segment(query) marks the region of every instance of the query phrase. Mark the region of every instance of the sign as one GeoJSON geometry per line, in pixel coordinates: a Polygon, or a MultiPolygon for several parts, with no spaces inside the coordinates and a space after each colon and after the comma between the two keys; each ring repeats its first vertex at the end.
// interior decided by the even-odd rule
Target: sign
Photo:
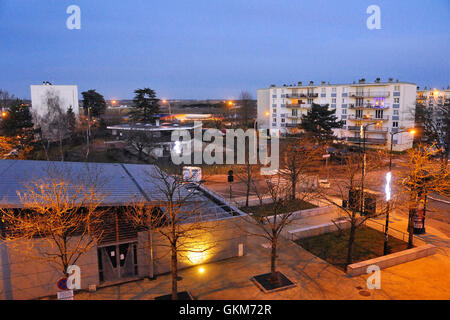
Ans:
{"type": "Polygon", "coordinates": [[[67,291],[63,291],[57,292],[57,299],[60,300],[74,300],[74,294],[73,290],[65,290],[67,291]]]}
{"type": "Polygon", "coordinates": [[[324,159],[329,158],[330,158],[330,154],[327,154],[323,155],[323,157],[324,159]]]}
{"type": "Polygon", "coordinates": [[[234,181],[233,172],[233,170],[229,170],[228,173],[228,182],[231,183],[234,181]]]}
{"type": "Polygon", "coordinates": [[[67,285],[67,278],[65,277],[58,280],[57,285],[58,289],[63,290],[68,290],[67,285]]]}

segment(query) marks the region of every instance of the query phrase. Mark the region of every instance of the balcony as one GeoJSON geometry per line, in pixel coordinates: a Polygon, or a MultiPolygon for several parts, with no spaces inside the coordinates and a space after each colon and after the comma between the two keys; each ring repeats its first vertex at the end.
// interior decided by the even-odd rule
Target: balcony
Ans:
{"type": "Polygon", "coordinates": [[[294,119],[300,119],[301,117],[301,115],[286,115],[287,118],[294,119]]]}
{"type": "Polygon", "coordinates": [[[286,123],[286,127],[289,128],[300,128],[301,124],[302,123],[286,123]]]}
{"type": "Polygon", "coordinates": [[[286,104],[286,107],[289,108],[310,108],[311,106],[311,104],[299,103],[297,104],[286,104]]]}
{"type": "Polygon", "coordinates": [[[347,119],[349,120],[362,121],[387,121],[389,120],[389,116],[378,117],[370,116],[358,117],[355,115],[349,115],[347,119]]]}
{"type": "MultiPolygon", "coordinates": [[[[385,145],[387,141],[387,139],[370,138],[366,138],[365,140],[366,144],[379,145],[385,145]]],[[[353,143],[361,143],[362,145],[364,139],[362,139],[358,137],[346,137],[347,141],[353,143]]]]}
{"type": "Polygon", "coordinates": [[[368,91],[364,92],[349,92],[348,97],[356,98],[360,98],[379,97],[388,97],[390,96],[390,92],[384,91],[368,91]]]}
{"type": "Polygon", "coordinates": [[[348,108],[353,109],[376,109],[374,110],[384,109],[382,110],[390,108],[390,105],[388,104],[383,105],[385,106],[379,106],[372,104],[354,105],[356,104],[348,104],[348,108]]]}
{"type": "MultiPolygon", "coordinates": [[[[373,133],[388,133],[388,128],[380,128],[368,126],[366,129],[366,132],[373,133]]],[[[355,131],[360,132],[360,126],[349,126],[347,127],[349,131],[355,131]]]]}
{"type": "Polygon", "coordinates": [[[291,94],[286,94],[286,98],[290,99],[295,98],[316,98],[318,97],[318,93],[295,93],[291,94]]]}

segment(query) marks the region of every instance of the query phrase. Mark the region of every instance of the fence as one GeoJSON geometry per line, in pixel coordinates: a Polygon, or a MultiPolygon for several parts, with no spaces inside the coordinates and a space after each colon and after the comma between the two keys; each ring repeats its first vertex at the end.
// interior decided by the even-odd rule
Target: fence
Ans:
{"type": "MultiPolygon", "coordinates": [[[[391,227],[389,227],[388,231],[388,235],[389,235],[405,242],[408,242],[409,236],[409,234],[391,227]]],[[[384,224],[371,219],[367,219],[369,220],[364,221],[364,225],[371,228],[384,233],[385,231],[385,226],[384,224]]],[[[414,236],[413,241],[413,243],[416,247],[426,245],[426,242],[422,239],[416,236],[414,236]]]]}

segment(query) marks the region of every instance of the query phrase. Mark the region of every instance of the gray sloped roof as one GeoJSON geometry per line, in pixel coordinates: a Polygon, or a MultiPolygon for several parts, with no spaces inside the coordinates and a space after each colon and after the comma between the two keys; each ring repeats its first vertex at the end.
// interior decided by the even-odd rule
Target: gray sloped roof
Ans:
{"type": "MultiPolygon", "coordinates": [[[[166,201],[161,180],[157,178],[157,169],[152,165],[104,163],[64,162],[50,161],[18,160],[0,160],[0,207],[19,208],[23,206],[17,193],[26,191],[26,185],[33,181],[44,181],[54,174],[65,174],[76,179],[85,179],[86,183],[95,180],[96,191],[104,195],[103,206],[118,206],[130,204],[134,201],[145,200],[152,202],[166,201]]],[[[198,192],[194,196],[189,198],[189,204],[185,205],[186,210],[195,207],[206,218],[222,218],[231,215],[224,209],[222,204],[213,201],[202,192],[198,192]]],[[[189,194],[188,189],[182,188],[180,196],[183,197],[189,194]]]]}

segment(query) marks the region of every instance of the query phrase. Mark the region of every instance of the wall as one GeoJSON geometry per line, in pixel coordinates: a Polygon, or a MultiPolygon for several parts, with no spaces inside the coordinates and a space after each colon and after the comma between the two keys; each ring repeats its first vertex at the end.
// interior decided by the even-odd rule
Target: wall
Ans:
{"type": "MultiPolygon", "coordinates": [[[[201,223],[201,227],[206,229],[196,234],[192,231],[190,236],[194,236],[191,242],[187,242],[183,243],[183,248],[188,250],[200,252],[180,252],[179,261],[179,268],[181,269],[193,266],[239,256],[239,244],[243,244],[243,255],[246,255],[247,245],[247,236],[244,230],[244,222],[243,217],[233,217],[215,221],[201,223]]],[[[170,250],[167,239],[157,232],[153,232],[153,248],[155,275],[166,273],[170,272],[171,267],[170,260],[170,250]]],[[[140,277],[148,276],[150,271],[150,251],[148,231],[138,233],[138,253],[139,275],[140,277]]]]}
{"type": "MultiPolygon", "coordinates": [[[[59,290],[56,285],[58,280],[62,278],[62,274],[57,265],[53,265],[48,262],[31,258],[31,256],[37,256],[43,247],[49,243],[41,240],[34,240],[30,254],[23,254],[30,249],[22,242],[8,242],[0,241],[0,299],[14,300],[21,299],[31,299],[44,296],[55,295],[59,290]]],[[[80,267],[81,271],[81,283],[82,289],[87,289],[90,284],[98,284],[98,275],[97,252],[96,248],[92,248],[78,259],[76,265],[80,267]]]]}

